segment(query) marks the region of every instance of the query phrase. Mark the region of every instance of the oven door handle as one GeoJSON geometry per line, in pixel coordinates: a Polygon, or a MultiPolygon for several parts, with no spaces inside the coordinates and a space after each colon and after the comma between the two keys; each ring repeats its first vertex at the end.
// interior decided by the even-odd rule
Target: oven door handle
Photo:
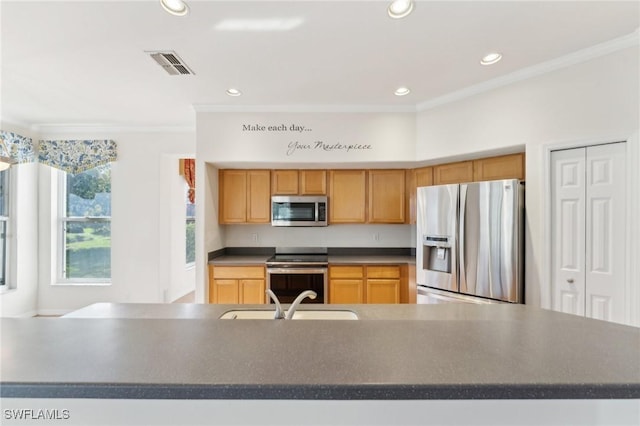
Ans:
{"type": "Polygon", "coordinates": [[[270,267],[266,269],[268,274],[307,274],[311,273],[316,274],[326,274],[328,270],[327,268],[272,268],[270,267]]]}

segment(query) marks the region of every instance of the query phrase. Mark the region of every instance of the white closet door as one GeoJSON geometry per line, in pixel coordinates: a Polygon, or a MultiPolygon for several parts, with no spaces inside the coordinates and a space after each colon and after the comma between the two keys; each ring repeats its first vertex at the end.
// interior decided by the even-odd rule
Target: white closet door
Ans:
{"type": "Polygon", "coordinates": [[[584,287],[585,283],[585,174],[586,148],[558,151],[553,151],[551,155],[551,183],[552,215],[551,219],[552,251],[551,256],[552,278],[552,301],[553,309],[557,311],[579,315],[584,315],[585,311],[584,287]]]}
{"type": "Polygon", "coordinates": [[[587,317],[624,323],[625,297],[625,267],[626,213],[625,158],[626,146],[623,142],[586,148],[586,262],[585,300],[587,317]]]}

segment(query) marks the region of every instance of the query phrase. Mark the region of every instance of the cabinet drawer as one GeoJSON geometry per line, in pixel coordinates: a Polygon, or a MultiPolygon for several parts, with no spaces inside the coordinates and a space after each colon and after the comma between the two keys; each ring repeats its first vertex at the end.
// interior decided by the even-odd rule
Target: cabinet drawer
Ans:
{"type": "Polygon", "coordinates": [[[367,266],[367,278],[400,278],[400,266],[367,266]]]}
{"type": "Polygon", "coordinates": [[[255,278],[260,278],[260,279],[265,277],[265,268],[261,266],[241,267],[227,266],[213,266],[213,278],[217,279],[222,278],[248,279],[255,278]]]}
{"type": "Polygon", "coordinates": [[[364,276],[363,266],[330,266],[329,270],[329,274],[330,278],[363,278],[364,276]]]}

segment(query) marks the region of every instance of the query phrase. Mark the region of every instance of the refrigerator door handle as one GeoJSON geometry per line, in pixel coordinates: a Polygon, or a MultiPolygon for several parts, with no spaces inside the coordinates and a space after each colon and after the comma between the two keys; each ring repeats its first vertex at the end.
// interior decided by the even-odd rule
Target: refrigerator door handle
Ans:
{"type": "Polygon", "coordinates": [[[459,278],[459,291],[467,287],[465,265],[465,253],[466,249],[465,242],[465,221],[466,207],[467,189],[467,185],[462,184],[460,187],[460,192],[459,199],[460,197],[459,220],[458,250],[459,278]]]}

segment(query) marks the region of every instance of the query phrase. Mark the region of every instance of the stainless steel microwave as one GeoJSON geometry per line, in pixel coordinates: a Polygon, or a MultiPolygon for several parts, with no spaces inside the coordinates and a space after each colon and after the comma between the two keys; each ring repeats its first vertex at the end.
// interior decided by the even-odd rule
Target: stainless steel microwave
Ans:
{"type": "Polygon", "coordinates": [[[271,220],[272,226],[298,226],[302,227],[319,226],[327,226],[327,196],[272,196],[271,207],[271,220]]]}

